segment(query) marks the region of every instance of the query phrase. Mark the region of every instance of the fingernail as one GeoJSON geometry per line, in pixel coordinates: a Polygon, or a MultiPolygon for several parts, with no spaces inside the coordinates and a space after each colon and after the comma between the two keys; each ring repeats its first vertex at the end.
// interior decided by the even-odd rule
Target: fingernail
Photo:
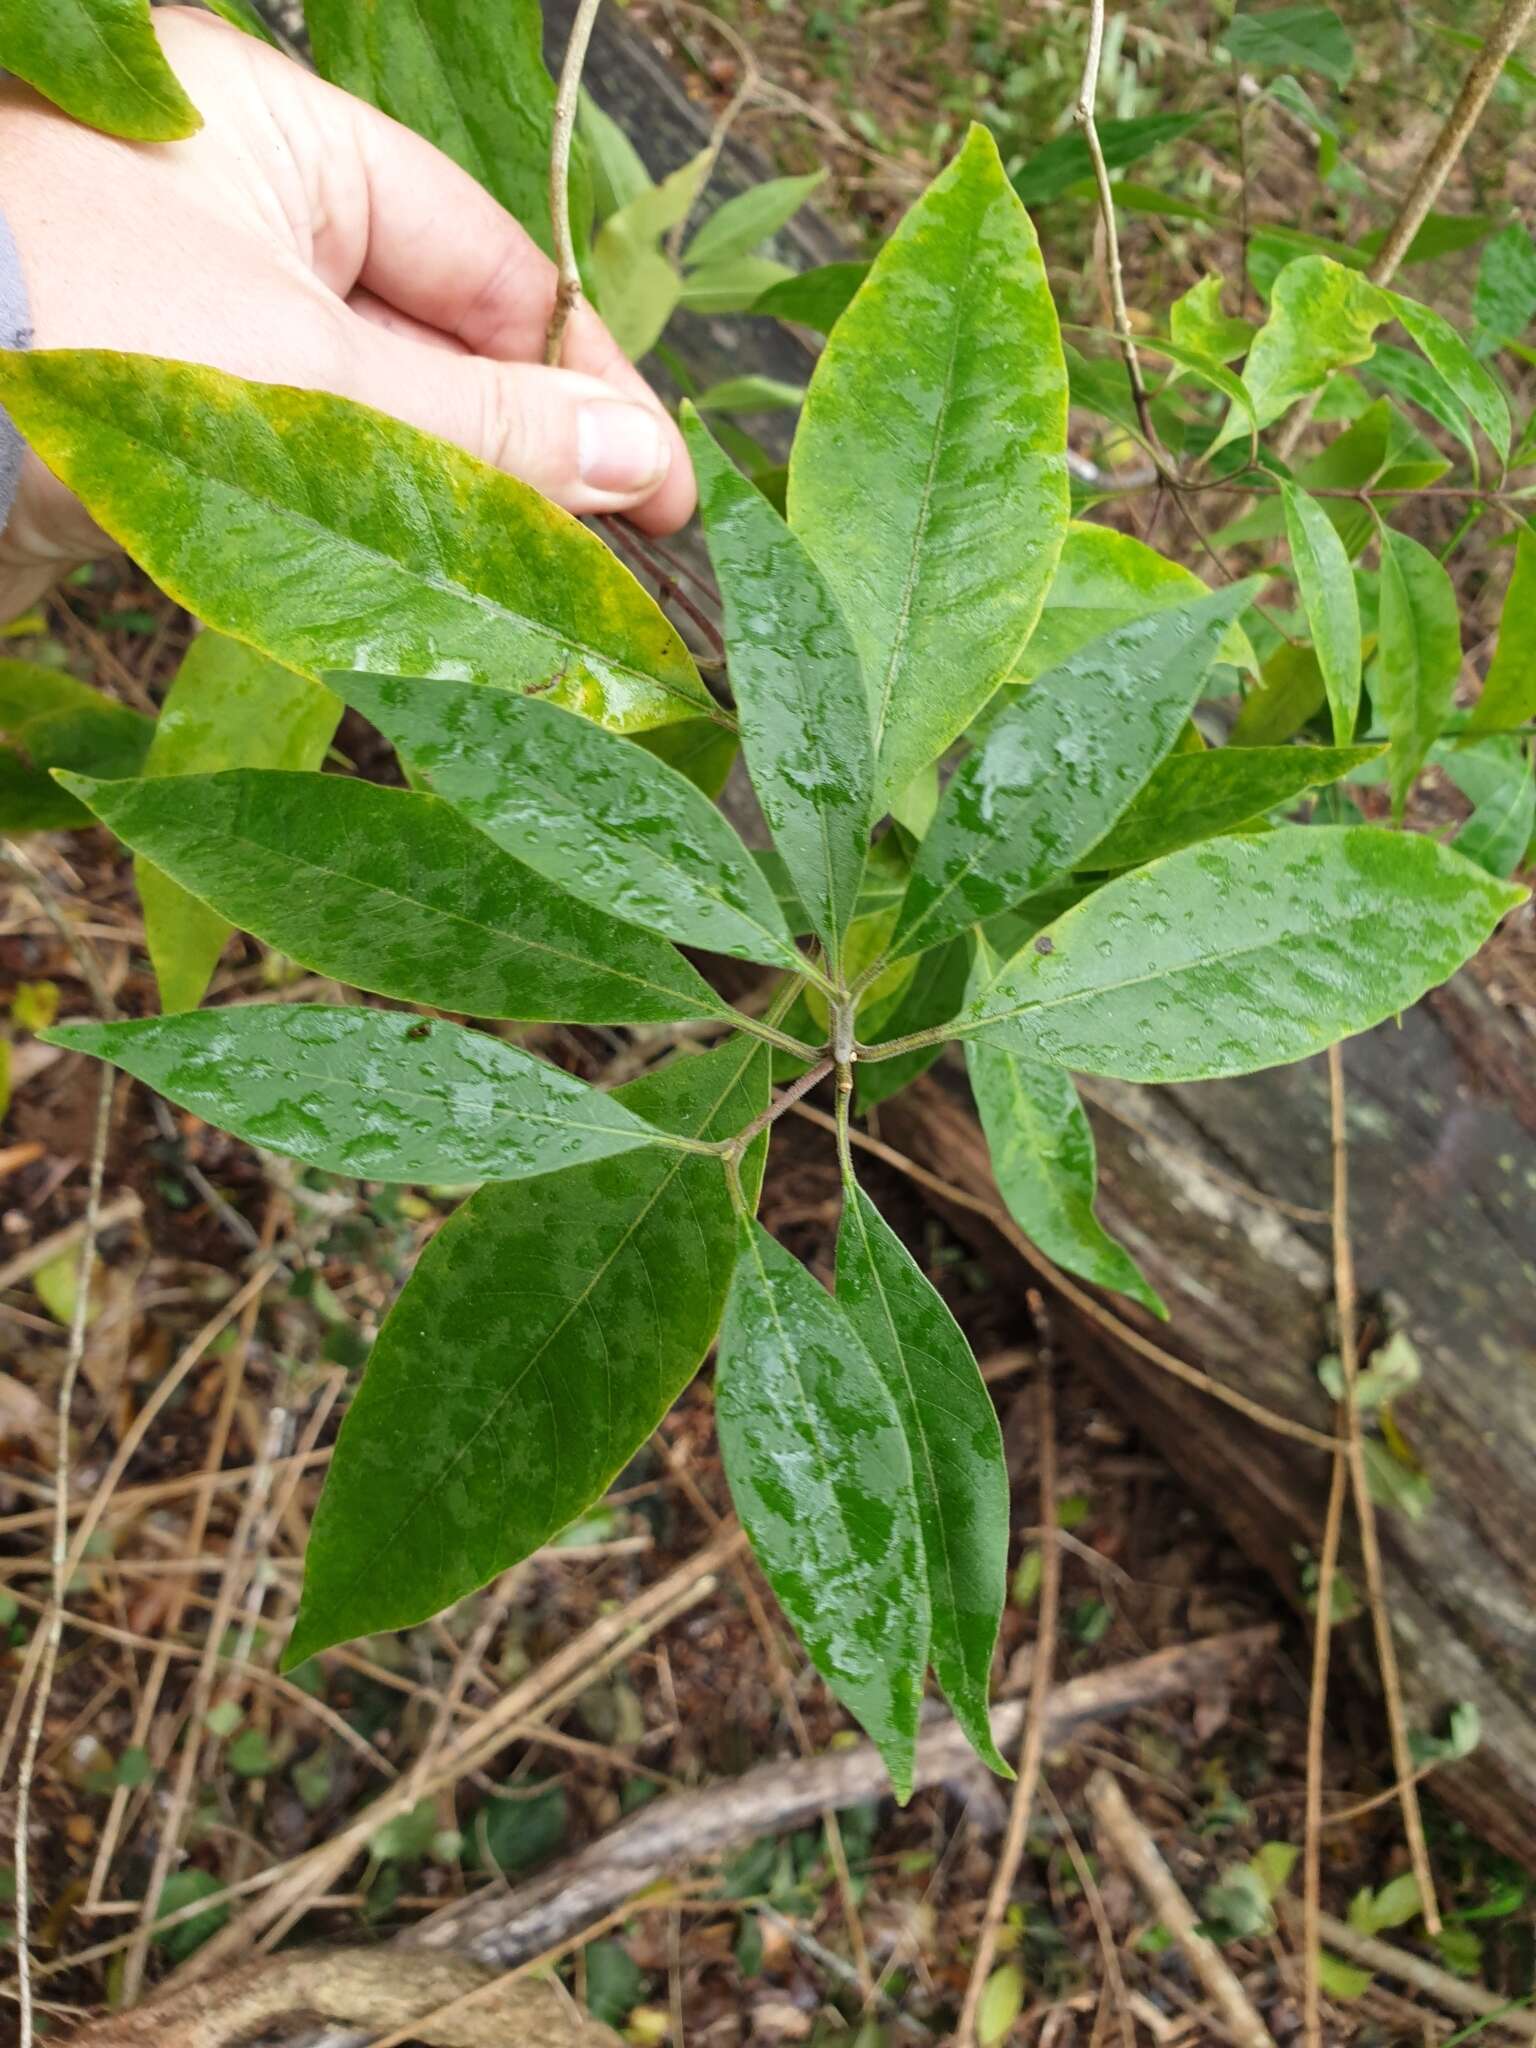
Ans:
{"type": "Polygon", "coordinates": [[[670,465],[670,449],[657,416],[644,406],[622,402],[592,401],[580,406],[578,420],[578,458],[581,481],[593,490],[621,495],[639,492],[660,483],[670,465]]]}

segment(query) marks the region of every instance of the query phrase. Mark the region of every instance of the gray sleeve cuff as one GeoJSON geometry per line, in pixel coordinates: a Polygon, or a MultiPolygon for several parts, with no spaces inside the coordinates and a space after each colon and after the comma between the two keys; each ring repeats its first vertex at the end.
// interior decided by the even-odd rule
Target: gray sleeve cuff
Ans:
{"type": "MultiPolygon", "coordinates": [[[[30,347],[32,332],[29,303],[18,250],[5,219],[0,214],[0,347],[11,349],[30,347]]],[[[5,526],[16,491],[23,453],[23,442],[5,412],[0,408],[0,527],[5,526]]]]}

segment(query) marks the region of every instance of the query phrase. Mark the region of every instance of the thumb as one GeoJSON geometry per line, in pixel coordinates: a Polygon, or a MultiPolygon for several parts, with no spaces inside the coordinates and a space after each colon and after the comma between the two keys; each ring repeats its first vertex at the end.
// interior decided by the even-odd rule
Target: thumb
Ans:
{"type": "Polygon", "coordinates": [[[644,506],[648,500],[676,495],[665,487],[676,471],[686,483],[689,468],[676,429],[658,405],[634,399],[598,377],[564,369],[490,359],[431,344],[359,317],[352,325],[346,394],[457,445],[484,461],[511,473],[573,513],[611,512],[644,506]]]}

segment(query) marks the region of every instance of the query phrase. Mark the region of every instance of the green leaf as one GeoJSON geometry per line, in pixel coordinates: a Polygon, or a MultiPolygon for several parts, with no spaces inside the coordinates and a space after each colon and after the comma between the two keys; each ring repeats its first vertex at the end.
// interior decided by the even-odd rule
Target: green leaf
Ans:
{"type": "Polygon", "coordinates": [[[1434,421],[1461,443],[1475,462],[1476,446],[1464,407],[1434,365],[1417,354],[1379,342],[1369,364],[1369,377],[1385,385],[1399,396],[1427,412],[1434,421]]]}
{"type": "Polygon", "coordinates": [[[1222,363],[1246,355],[1256,330],[1246,321],[1224,315],[1221,310],[1222,278],[1213,275],[1205,277],[1172,304],[1169,316],[1171,333],[1174,340],[1222,363]]]}
{"type": "Polygon", "coordinates": [[[1228,742],[1229,748],[1270,747],[1290,738],[1326,703],[1326,689],[1314,647],[1283,641],[1264,664],[1260,686],[1247,697],[1233,726],[1228,742]]]}
{"type": "Polygon", "coordinates": [[[278,47],[276,38],[249,0],[204,0],[204,4],[214,13],[234,27],[274,47],[278,47]]]}
{"type": "Polygon", "coordinates": [[[579,97],[577,127],[590,159],[597,210],[604,217],[616,213],[654,185],[646,166],[623,129],[583,87],[579,97]]]}
{"type": "MultiPolygon", "coordinates": [[[[355,1635],[418,1623],[547,1542],[606,1489],[689,1381],[715,1334],[734,1262],[737,1228],[719,1161],[657,1147],[478,1192],[430,1240],[371,1351],[362,1385],[345,1418],[306,1556],[304,1595],[284,1667],[355,1635]]],[[[615,1092],[613,1100],[636,1115],[691,1140],[725,1139],[768,1106],[767,1052],[738,1039],[711,1053],[683,1057],[615,1092]]],[[[749,1197],[755,1197],[765,1146],[759,1142],[742,1165],[749,1197]]]]}
{"type": "MultiPolygon", "coordinates": [[[[1029,1053],[972,1040],[965,1047],[970,1081],[998,1189],[1011,1215],[1028,1237],[1061,1266],[1095,1284],[1121,1291],[1164,1319],[1168,1311],[1124,1248],[1103,1228],[1095,1214],[1096,1156],[1092,1130],[1071,1077],[1063,1068],[1029,1053]]],[[[980,987],[997,972],[997,958],[985,944],[978,951],[976,977],[980,987]]]]}
{"type": "Polygon", "coordinates": [[[604,224],[593,247],[587,268],[595,302],[615,340],[627,357],[636,361],[653,350],[677,305],[681,287],[679,275],[658,248],[631,232],[622,213],[604,224]]]}
{"type": "Polygon", "coordinates": [[[491,840],[571,894],[624,921],[691,946],[798,969],[804,964],[766,880],[727,820],[684,776],[630,741],[545,702],[475,685],[351,673],[327,677],[332,689],[385,733],[434,791],[491,840]]]}
{"type": "Polygon", "coordinates": [[[95,775],[129,776],[138,772],[154,737],[154,722],[62,672],[36,664],[0,659],[0,739],[8,743],[0,746],[0,830],[11,833],[80,828],[91,823],[90,813],[51,778],[51,769],[64,768],[95,775]]]}
{"type": "Polygon", "coordinates": [[[1531,758],[1520,743],[1507,740],[1487,740],[1480,747],[1458,752],[1444,765],[1461,786],[1472,756],[1486,752],[1495,755],[1486,791],[1479,797],[1472,815],[1453,841],[1457,850],[1491,874],[1508,878],[1522,865],[1536,829],[1536,785],[1531,758]]]}
{"type": "Polygon", "coordinates": [[[432,1184],[515,1180],[660,1141],[657,1133],[616,1099],[498,1039],[443,1020],[417,1019],[407,1012],[278,1003],[242,1005],[150,1019],[57,1027],[47,1041],[112,1062],[203,1119],[249,1142],[330,1172],[366,1179],[432,1184]]]}
{"type": "Polygon", "coordinates": [[[1350,35],[1337,14],[1329,7],[1304,4],[1236,14],[1223,32],[1221,39],[1229,55],[1239,63],[1269,69],[1309,71],[1324,76],[1341,88],[1348,84],[1353,71],[1354,51],[1350,35]]]}
{"type": "Polygon", "coordinates": [[[766,257],[747,255],[720,259],[684,275],[678,303],[685,309],[703,316],[743,312],[754,306],[768,290],[792,276],[787,266],[766,257]]]}
{"type": "MultiPolygon", "coordinates": [[[[963,1007],[970,974],[971,938],[965,934],[920,956],[898,1002],[884,1019],[883,1036],[894,1039],[929,1030],[948,1022],[963,1007]]],[[[943,1049],[939,1042],[882,1061],[857,1063],[855,1070],[857,1108],[861,1115],[895,1095],[934,1063],[943,1049]]]]}
{"type": "MultiPolygon", "coordinates": [[[[1273,423],[1299,398],[1320,387],[1335,370],[1370,358],[1375,330],[1394,313],[1392,298],[1354,270],[1323,255],[1304,255],[1287,264],[1275,281],[1268,318],[1257,334],[1246,361],[1243,380],[1250,392],[1260,428],[1273,423]]],[[[1243,423],[1230,415],[1213,446],[1220,447],[1243,432],[1243,423]]]]}
{"type": "Polygon", "coordinates": [[[984,1986],[977,2013],[977,2036],[982,2048],[994,2048],[1005,2040],[1024,2008],[1026,1983],[1023,1971],[1017,1963],[1007,1963],[994,1970],[984,1986]]]}
{"type": "Polygon", "coordinates": [[[810,174],[772,179],[754,186],[723,203],[700,227],[683,252],[684,266],[691,270],[749,254],[787,223],[825,179],[825,170],[810,174]]]}
{"type": "Polygon", "coordinates": [[[1104,885],[1013,959],[956,1021],[956,1033],[1084,1072],[1141,1082],[1220,1078],[1293,1061],[1395,1014],[1454,972],[1526,893],[1496,881],[1427,837],[1372,828],[1284,826],[1262,836],[1222,838],[1183,850],[1104,885]]]}
{"type": "Polygon", "coordinates": [[[1358,1999],[1368,1990],[1374,1980],[1371,1972],[1345,1961],[1328,1951],[1322,1949],[1317,1956],[1317,1973],[1319,1986],[1328,1998],[1346,2001],[1358,1999]]]}
{"type": "Polygon", "coordinates": [[[1465,340],[1449,322],[1430,309],[1395,293],[1388,295],[1395,316],[1497,450],[1502,460],[1508,460],[1511,442],[1511,423],[1507,398],[1493,373],[1475,357],[1465,340]]]}
{"type": "Polygon", "coordinates": [[[797,409],[803,402],[806,388],[767,377],[744,376],[725,380],[710,387],[699,395],[694,404],[701,413],[755,413],[797,409]]]}
{"type": "Polygon", "coordinates": [[[1381,747],[1231,746],[1172,756],[1163,762],[1107,835],[1081,859],[1079,866],[1096,872],[1138,866],[1182,848],[1228,832],[1293,803],[1304,791],[1337,780],[1380,756],[1381,747]]]}
{"type": "Polygon", "coordinates": [[[37,351],[0,357],[0,399],[32,446],[166,592],[212,626],[304,672],[364,667],[536,690],[609,726],[628,731],[716,713],[686,648],[657,606],[594,534],[521,482],[397,421],[324,393],[247,383],[201,367],[96,351],[37,351]]]}
{"type": "Polygon", "coordinates": [[[777,847],[835,969],[863,874],[872,819],[874,770],[867,691],[849,628],[831,588],[806,548],[756,489],[728,461],[690,407],[684,406],[683,427],[699,481],[702,519],[722,596],[730,671],[748,768],[777,847]]]}
{"type": "Polygon", "coordinates": [[[1356,1893],[1350,1904],[1348,1917],[1350,1926],[1361,1934],[1372,1935],[1400,1927],[1417,1918],[1421,1910],[1421,1901],[1416,1878],[1410,1870],[1391,1880],[1375,1893],[1368,1886],[1356,1893]]]}
{"type": "MultiPolygon", "coordinates": [[[[1013,176],[1013,187],[1025,205],[1037,206],[1061,195],[1069,186],[1093,175],[1093,164],[1084,137],[1075,129],[1054,137],[1030,157],[1013,176]]],[[[1197,127],[1201,116],[1165,113],[1128,119],[1104,119],[1097,124],[1100,144],[1108,170],[1124,168],[1197,127]]]]}
{"type": "Polygon", "coordinates": [[[1009,1483],[998,1416],[969,1347],[947,1306],[862,1189],[848,1179],[836,1258],[836,1298],[884,1381],[909,1447],[926,1567],[931,1623],[929,1655],[943,1690],[974,1749],[991,1768],[1012,1777],[992,1738],[988,1708],[990,1671],[1007,1590],[1009,1483]]]}
{"type": "Polygon", "coordinates": [[[910,1796],[930,1623],[928,1585],[911,1456],[887,1385],[846,1315],[806,1269],[757,1224],[748,1224],[739,1235],[739,1255],[718,1346],[716,1404],[720,1449],[736,1507],[763,1570],[818,1671],[879,1747],[901,1802],[910,1796]]]}
{"type": "MultiPolygon", "coordinates": [[[[324,759],[340,716],[341,704],[318,684],[221,635],[205,631],[192,642],[165,699],[143,767],[144,775],[176,775],[237,767],[316,769],[324,759]]],[[[204,996],[232,927],[147,861],[136,862],[135,879],[143,909],[146,942],[158,984],[163,1012],[194,1009],[204,996]]]]}
{"type": "Polygon", "coordinates": [[[867,276],[871,265],[860,262],[840,262],[820,266],[777,282],[762,293],[752,306],[752,312],[803,325],[823,334],[829,334],[867,276]]]}
{"type": "Polygon", "coordinates": [[[139,141],[173,141],[193,135],[203,124],[164,55],[152,23],[149,0],[48,0],[45,6],[24,0],[0,9],[0,67],[19,76],[67,114],[108,134],[139,141]]]}
{"type": "Polygon", "coordinates": [[[920,951],[1023,899],[1072,867],[1106,833],[1174,743],[1198,696],[1225,632],[1258,590],[1252,580],[1118,627],[1042,677],[992,722],[983,742],[966,756],[944,790],[936,819],[922,843],[891,942],[896,952],[920,951]]]}
{"type": "MultiPolygon", "coordinates": [[[[185,1961],[228,1921],[230,1905],[225,1901],[155,1934],[151,1939],[175,1962],[185,1961]]],[[[226,1888],[222,1879],[199,1867],[188,1867],[171,1873],[166,1879],[156,1903],[155,1919],[163,1918],[226,1888]]]]}
{"type": "MultiPolygon", "coordinates": [[[[468,5],[452,0],[305,0],[305,20],[321,75],[425,136],[488,189],[546,253],[552,252],[548,168],[556,93],[542,55],[543,25],[539,0],[496,0],[494,5],[468,5]]],[[[576,247],[586,248],[592,216],[592,188],[583,150],[573,152],[569,196],[576,247]]]]}
{"type": "Polygon", "coordinates": [[[1335,528],[1320,505],[1294,484],[1282,481],[1281,488],[1292,560],[1330,707],[1335,742],[1342,748],[1353,738],[1359,710],[1362,663],[1361,630],[1358,600],[1350,559],[1335,528]]]}
{"type": "Polygon", "coordinates": [[[1401,817],[1408,791],[1447,720],[1462,659],[1458,604],[1452,580],[1435,555],[1411,537],[1384,525],[1381,530],[1379,637],[1373,694],[1376,709],[1390,740],[1390,782],[1394,815],[1401,817]]]}
{"type": "Polygon", "coordinates": [[[879,255],[816,365],[790,462],[789,521],[815,556],[846,611],[871,689],[882,802],[902,790],[959,735],[1013,667],[1035,623],[1066,532],[1068,500],[1065,448],[1067,386],[1056,316],[1033,227],[1007,182],[987,131],[974,127],[961,152],[913,207],[879,255]]]}
{"type": "MultiPolygon", "coordinates": [[[[1009,685],[1027,683],[1102,636],[1154,611],[1180,605],[1204,593],[1207,587],[1192,571],[1162,555],[1133,536],[1085,521],[1070,522],[1058,565],[1048,589],[1039,621],[1009,679],[1009,685]]],[[[1221,659],[1256,670],[1257,660],[1241,627],[1234,624],[1222,644],[1221,659]]]]}
{"type": "Polygon", "coordinates": [[[1536,531],[1522,524],[1517,535],[1514,566],[1504,600],[1496,649],[1478,700],[1464,730],[1468,735],[1521,726],[1536,721],[1536,531]]]}
{"type": "Polygon", "coordinates": [[[1481,257],[1474,295],[1475,347],[1484,355],[1522,337],[1536,316],[1536,235],[1523,221],[1512,221],[1489,239],[1481,257]]]}
{"type": "Polygon", "coordinates": [[[671,946],[584,905],[493,845],[438,798],[333,776],[240,769],[217,775],[93,783],[71,776],[68,785],[127,843],[232,922],[310,969],[371,992],[476,1016],[613,1023],[723,1014],[721,1001],[671,946]]]}

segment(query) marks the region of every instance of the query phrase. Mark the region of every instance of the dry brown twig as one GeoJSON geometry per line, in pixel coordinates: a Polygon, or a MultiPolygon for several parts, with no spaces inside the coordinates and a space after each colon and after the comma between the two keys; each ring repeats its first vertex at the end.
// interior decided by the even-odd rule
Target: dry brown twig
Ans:
{"type": "Polygon", "coordinates": [[[1100,1839],[1137,1883],[1162,1924],[1173,1937],[1242,2048],[1277,2048],[1274,2039],[1220,1950],[1200,1930],[1197,1918],[1152,1837],[1131,1810],[1115,1777],[1101,1767],[1090,1780],[1086,1795],[1100,1839]]]}
{"type": "Polygon", "coordinates": [[[1061,1581],[1060,1549],[1056,1539],[1057,1462],[1054,1393],[1049,1362],[1043,1359],[1037,1367],[1041,1565],[1039,1623],[1031,1668],[1028,1719],[1003,1843],[988,1893],[982,1926],[955,2035],[962,2048],[979,2041],[978,2020],[981,2002],[997,1951],[999,1935],[1025,1847],[1043,1753],[1054,1664],[1061,1581]]]}

